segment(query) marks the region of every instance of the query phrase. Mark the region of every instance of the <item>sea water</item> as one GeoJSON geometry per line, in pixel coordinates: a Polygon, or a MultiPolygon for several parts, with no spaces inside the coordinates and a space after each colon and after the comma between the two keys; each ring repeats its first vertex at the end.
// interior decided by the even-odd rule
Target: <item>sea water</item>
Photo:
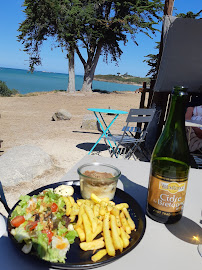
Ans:
{"type": "MultiPolygon", "coordinates": [[[[58,90],[66,90],[68,85],[68,74],[57,73],[49,72],[36,71],[32,73],[22,69],[18,69],[6,68],[0,67],[0,80],[5,82],[10,89],[14,89],[18,90],[20,94],[25,94],[33,92],[40,92],[58,90]]],[[[93,80],[93,89],[105,90],[110,92],[115,91],[133,91],[137,90],[140,86],[115,83],[98,81],[93,80]]],[[[83,80],[83,76],[77,74],[75,77],[76,90],[80,90],[82,86],[83,80]]]]}

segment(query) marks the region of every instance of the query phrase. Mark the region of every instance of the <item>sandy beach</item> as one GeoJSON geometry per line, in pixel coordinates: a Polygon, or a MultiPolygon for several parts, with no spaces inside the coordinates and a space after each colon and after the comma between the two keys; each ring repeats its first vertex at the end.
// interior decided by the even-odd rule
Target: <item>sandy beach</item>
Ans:
{"type": "MultiPolygon", "coordinates": [[[[48,93],[38,93],[27,96],[19,97],[0,97],[0,112],[1,116],[0,120],[1,126],[0,139],[3,140],[0,154],[3,155],[7,150],[20,145],[34,145],[39,146],[42,150],[50,155],[54,165],[52,169],[41,176],[35,179],[30,183],[23,183],[11,188],[4,188],[5,194],[10,208],[16,202],[21,194],[26,194],[34,189],[49,183],[56,182],[83,157],[87,154],[100,135],[99,131],[93,130],[83,130],[81,126],[84,115],[93,113],[86,108],[108,108],[128,111],[132,108],[139,108],[140,94],[132,92],[115,92],[108,94],[99,93],[85,94],[80,93],[70,94],[63,92],[50,92],[48,93]],[[71,120],[61,121],[52,121],[52,115],[60,109],[64,109],[70,112],[72,116],[71,120]]],[[[119,132],[124,125],[126,115],[120,115],[112,127],[111,131],[115,132],[119,132]]],[[[98,154],[109,157],[109,152],[106,149],[98,154]]],[[[108,123],[113,117],[108,114],[105,119],[108,123]]],[[[0,212],[4,212],[1,205],[0,212]]],[[[104,139],[100,142],[104,145],[104,139]]]]}

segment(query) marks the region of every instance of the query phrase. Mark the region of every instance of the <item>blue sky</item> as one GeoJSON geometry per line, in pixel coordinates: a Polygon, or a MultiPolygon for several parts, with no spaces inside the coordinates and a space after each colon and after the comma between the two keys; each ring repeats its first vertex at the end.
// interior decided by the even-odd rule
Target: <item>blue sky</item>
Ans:
{"type": "MultiPolygon", "coordinates": [[[[23,50],[23,46],[18,42],[16,37],[19,33],[17,31],[19,24],[25,19],[22,6],[24,0],[2,0],[0,6],[1,10],[0,23],[0,34],[1,38],[0,47],[0,66],[5,67],[27,69],[29,68],[28,55],[23,50]]],[[[138,34],[136,40],[140,46],[136,46],[130,38],[126,46],[121,43],[121,48],[123,52],[118,66],[110,62],[107,65],[103,60],[102,55],[100,58],[96,69],[95,74],[117,74],[118,71],[122,74],[127,73],[134,76],[144,77],[149,69],[148,65],[143,61],[148,54],[158,52],[154,48],[156,44],[154,43],[160,40],[160,33],[157,33],[152,39],[142,34],[138,34]]],[[[54,49],[56,48],[51,49],[53,46],[53,41],[49,40],[43,44],[41,52],[42,66],[35,67],[38,70],[53,72],[68,73],[68,60],[66,59],[65,52],[62,52],[60,48],[54,49]]],[[[177,13],[185,13],[189,11],[197,12],[202,9],[202,4],[201,0],[194,0],[190,1],[186,0],[175,0],[174,5],[175,9],[173,15],[177,13]]],[[[75,73],[79,75],[83,75],[83,66],[76,55],[75,62],[75,73]]],[[[161,25],[159,25],[159,29],[161,29],[161,25]]]]}

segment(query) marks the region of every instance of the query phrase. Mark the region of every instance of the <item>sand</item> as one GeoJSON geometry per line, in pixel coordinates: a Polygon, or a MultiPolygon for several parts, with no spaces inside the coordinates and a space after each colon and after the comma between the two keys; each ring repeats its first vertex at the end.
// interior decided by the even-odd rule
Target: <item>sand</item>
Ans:
{"type": "MultiPolygon", "coordinates": [[[[139,108],[140,94],[132,92],[116,92],[108,94],[99,93],[85,94],[80,93],[70,94],[63,92],[50,92],[48,93],[36,93],[29,96],[17,97],[0,97],[0,126],[1,128],[0,137],[3,141],[0,154],[3,155],[9,149],[16,146],[29,144],[38,146],[51,156],[54,165],[53,169],[47,172],[43,175],[33,180],[32,183],[23,183],[11,188],[5,188],[5,194],[10,208],[14,204],[21,194],[25,194],[33,189],[49,183],[58,182],[66,172],[74,166],[80,159],[86,155],[92,146],[100,136],[100,132],[95,130],[83,130],[81,126],[84,115],[93,113],[86,108],[108,108],[128,111],[132,108],[139,108]],[[71,120],[61,121],[52,121],[52,116],[58,109],[65,109],[72,114],[71,120]]],[[[126,115],[120,115],[115,122],[111,130],[113,132],[119,132],[124,125],[126,115]]],[[[99,152],[94,152],[94,154],[98,154],[109,157],[109,152],[107,150],[99,152]]],[[[113,116],[106,115],[104,119],[109,123],[113,116]]],[[[104,140],[101,140],[101,147],[104,143],[104,140]]],[[[0,212],[3,212],[1,205],[0,212]]]]}

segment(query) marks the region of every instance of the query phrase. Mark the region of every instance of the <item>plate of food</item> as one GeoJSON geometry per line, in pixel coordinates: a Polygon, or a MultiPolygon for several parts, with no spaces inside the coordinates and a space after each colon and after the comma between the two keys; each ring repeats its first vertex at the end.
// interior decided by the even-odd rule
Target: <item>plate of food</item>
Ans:
{"type": "Polygon", "coordinates": [[[7,226],[9,236],[14,244],[19,249],[27,256],[39,259],[42,263],[46,264],[50,267],[58,269],[87,269],[99,267],[113,262],[126,254],[136,247],[141,240],[144,234],[146,226],[146,221],[144,213],[142,209],[135,199],[125,192],[117,188],[114,198],[111,202],[108,198],[100,198],[93,194],[90,199],[82,199],[80,191],[79,181],[66,181],[56,183],[42,187],[33,191],[27,195],[19,197],[20,199],[11,210],[8,217],[7,226]]]}

